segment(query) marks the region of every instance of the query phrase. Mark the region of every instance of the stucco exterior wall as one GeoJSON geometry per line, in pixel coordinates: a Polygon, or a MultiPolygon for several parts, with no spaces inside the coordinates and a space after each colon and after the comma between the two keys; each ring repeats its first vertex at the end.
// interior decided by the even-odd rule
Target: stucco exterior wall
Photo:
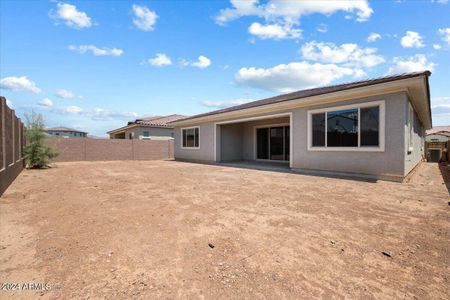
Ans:
{"type": "Polygon", "coordinates": [[[413,131],[412,140],[412,149],[413,150],[409,151],[408,146],[409,132],[407,119],[409,106],[408,108],[408,101],[405,106],[405,113],[406,115],[404,127],[405,131],[404,138],[404,143],[405,147],[404,151],[405,155],[405,167],[404,174],[406,175],[424,158],[425,142],[425,131],[416,113],[414,113],[413,131]]]}
{"type": "Polygon", "coordinates": [[[443,135],[439,134],[429,134],[431,135],[426,135],[425,139],[427,143],[428,142],[446,142],[450,140],[450,137],[448,136],[443,135]]]}
{"type": "MultiPolygon", "coordinates": [[[[182,149],[181,146],[182,139],[181,138],[181,129],[184,127],[175,127],[175,143],[174,154],[176,159],[193,160],[214,162],[214,123],[210,122],[211,123],[202,123],[195,126],[200,126],[200,140],[199,149],[182,149]]],[[[220,149],[220,142],[217,146],[217,149],[220,149]]]]}
{"type": "Polygon", "coordinates": [[[347,173],[353,173],[369,175],[398,176],[404,176],[404,125],[406,122],[406,112],[404,108],[407,102],[407,95],[403,93],[371,97],[357,100],[298,109],[293,111],[293,168],[302,170],[329,171],[347,173]],[[347,151],[308,151],[307,146],[307,110],[368,102],[385,100],[385,152],[347,151]]]}
{"type": "Polygon", "coordinates": [[[52,137],[56,137],[75,138],[79,138],[86,137],[86,133],[80,132],[64,131],[60,131],[50,130],[46,132],[52,137]]]}
{"type": "MultiPolygon", "coordinates": [[[[417,151],[407,158],[405,135],[406,131],[408,97],[405,92],[389,94],[330,104],[305,107],[287,111],[277,111],[273,114],[292,112],[292,169],[302,171],[336,172],[341,173],[370,175],[388,179],[400,180],[416,165],[420,158],[417,151]],[[307,120],[308,110],[362,103],[385,100],[385,150],[381,152],[351,151],[309,151],[307,145],[307,120]]],[[[214,122],[200,124],[200,149],[181,149],[181,127],[175,127],[175,159],[214,161],[214,122]]],[[[243,123],[242,159],[246,160],[254,158],[254,145],[253,128],[259,124],[274,123],[272,124],[290,123],[287,116],[277,120],[261,120],[243,123]]],[[[219,144],[224,141],[220,137],[221,125],[217,125],[217,161],[221,161],[222,152],[225,148],[219,144]]],[[[417,127],[418,132],[414,140],[419,151],[423,135],[419,121],[417,127]]],[[[237,148],[242,147],[237,144],[237,148]]]]}
{"type": "Polygon", "coordinates": [[[229,124],[220,126],[221,136],[221,161],[232,161],[243,160],[243,143],[244,139],[243,130],[243,123],[236,123],[234,124],[229,124]]]}
{"type": "Polygon", "coordinates": [[[125,130],[125,139],[129,139],[130,133],[133,133],[133,138],[138,140],[139,136],[144,136],[144,131],[148,131],[149,132],[149,136],[164,137],[168,137],[173,138],[174,136],[174,129],[170,128],[162,128],[142,127],[135,127],[125,130]]]}

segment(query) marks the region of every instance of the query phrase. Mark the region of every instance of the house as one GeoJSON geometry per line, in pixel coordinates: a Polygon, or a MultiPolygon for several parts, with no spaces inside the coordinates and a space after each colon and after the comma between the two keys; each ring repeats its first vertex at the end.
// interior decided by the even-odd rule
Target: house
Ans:
{"type": "Polygon", "coordinates": [[[179,120],[189,117],[184,115],[172,114],[174,115],[159,116],[137,119],[133,122],[129,122],[126,126],[107,132],[111,139],[174,139],[174,131],[173,126],[168,124],[170,122],[179,120]]]}
{"type": "Polygon", "coordinates": [[[450,126],[436,126],[431,129],[426,131],[426,138],[425,138],[427,142],[431,142],[435,141],[444,142],[448,141],[450,138],[450,126]]]}
{"type": "Polygon", "coordinates": [[[436,126],[429,130],[427,130],[425,139],[426,141],[426,152],[425,150],[427,161],[432,162],[446,162],[450,161],[450,155],[448,150],[450,146],[450,126],[436,126]]]}
{"type": "Polygon", "coordinates": [[[432,73],[427,71],[392,76],[299,91],[210,112],[183,119],[171,123],[175,128],[174,157],[178,160],[183,160],[216,163],[236,163],[257,165],[263,162],[277,162],[280,166],[304,173],[341,175],[400,181],[423,159],[425,130],[432,127],[428,78],[432,73]]]}
{"type": "Polygon", "coordinates": [[[78,130],[65,127],[53,127],[51,128],[46,128],[45,131],[49,136],[54,137],[73,138],[80,138],[85,137],[87,136],[87,132],[81,131],[78,130]]]}

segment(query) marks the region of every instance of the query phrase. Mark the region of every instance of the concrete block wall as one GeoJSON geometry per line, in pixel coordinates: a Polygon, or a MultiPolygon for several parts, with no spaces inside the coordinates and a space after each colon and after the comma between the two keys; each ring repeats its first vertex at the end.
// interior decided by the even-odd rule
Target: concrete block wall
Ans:
{"type": "Polygon", "coordinates": [[[173,159],[173,140],[140,140],[134,139],[130,140],[122,139],[113,139],[67,138],[46,138],[46,144],[56,150],[60,154],[53,160],[57,162],[74,161],[106,161],[129,160],[158,160],[173,159]]]}
{"type": "Polygon", "coordinates": [[[14,111],[7,106],[5,98],[0,96],[0,144],[1,142],[0,151],[0,196],[23,169],[24,165],[23,156],[23,147],[25,144],[25,129],[24,125],[18,117],[16,116],[14,111]]]}

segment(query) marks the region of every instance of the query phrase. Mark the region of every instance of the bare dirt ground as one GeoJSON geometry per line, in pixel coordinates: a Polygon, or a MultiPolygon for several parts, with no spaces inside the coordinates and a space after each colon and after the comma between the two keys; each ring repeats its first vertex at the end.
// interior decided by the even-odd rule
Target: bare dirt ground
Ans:
{"type": "Polygon", "coordinates": [[[107,299],[266,298],[277,299],[281,298],[438,299],[447,299],[450,288],[450,217],[449,194],[437,164],[422,164],[408,183],[368,182],[167,161],[95,162],[60,163],[53,169],[24,171],[0,199],[0,283],[49,283],[49,291],[0,290],[0,298],[27,299],[100,299],[107,299]]]}

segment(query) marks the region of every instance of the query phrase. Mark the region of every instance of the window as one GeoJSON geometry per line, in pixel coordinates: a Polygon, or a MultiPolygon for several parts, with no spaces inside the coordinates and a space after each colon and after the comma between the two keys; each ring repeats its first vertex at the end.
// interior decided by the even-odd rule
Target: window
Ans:
{"type": "Polygon", "coordinates": [[[358,147],[358,109],[351,109],[349,110],[335,111],[331,111],[327,113],[327,147],[358,147]]]}
{"type": "Polygon", "coordinates": [[[143,136],[145,137],[149,137],[149,131],[143,131],[143,136]]]}
{"type": "Polygon", "coordinates": [[[361,146],[379,146],[379,108],[377,105],[376,107],[360,108],[361,126],[361,138],[360,142],[361,146]]]}
{"type": "Polygon", "coordinates": [[[312,146],[315,147],[325,146],[325,113],[320,113],[312,115],[313,129],[312,133],[313,137],[313,141],[312,146]]]}
{"type": "Polygon", "coordinates": [[[182,148],[190,148],[197,149],[200,147],[199,140],[199,127],[192,127],[188,128],[182,128],[182,148]]]}
{"type": "Polygon", "coordinates": [[[278,125],[280,126],[267,126],[256,128],[256,159],[260,159],[282,161],[289,161],[289,154],[290,138],[289,134],[290,130],[289,126],[278,125]]]}
{"type": "Polygon", "coordinates": [[[330,108],[308,111],[308,150],[312,151],[316,150],[339,151],[353,150],[374,151],[384,151],[384,101],[376,101],[366,103],[330,108]]]}

